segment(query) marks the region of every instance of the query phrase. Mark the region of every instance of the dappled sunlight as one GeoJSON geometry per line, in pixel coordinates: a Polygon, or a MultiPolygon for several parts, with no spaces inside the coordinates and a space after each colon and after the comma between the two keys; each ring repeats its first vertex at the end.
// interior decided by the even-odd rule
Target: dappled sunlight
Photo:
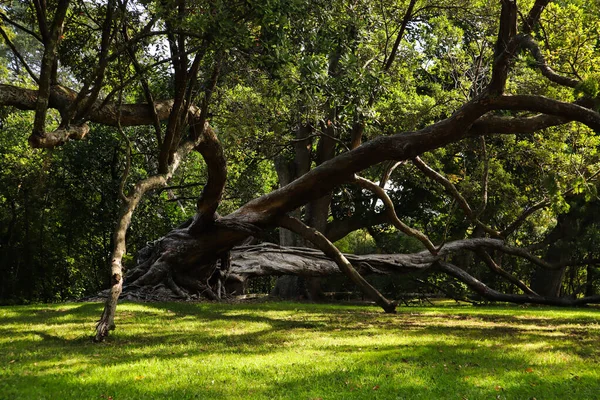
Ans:
{"type": "Polygon", "coordinates": [[[249,305],[170,303],[166,304],[125,304],[120,307],[117,320],[118,328],[105,344],[93,344],[90,339],[97,305],[76,304],[10,308],[2,311],[0,350],[0,389],[11,398],[37,398],[46,393],[52,398],[88,398],[92,397],[177,399],[196,396],[203,398],[260,398],[285,397],[288,392],[304,398],[396,398],[399,392],[405,398],[511,398],[527,393],[536,398],[560,397],[575,394],[580,398],[589,398],[600,382],[598,372],[600,334],[597,323],[589,323],[596,312],[525,310],[514,308],[403,308],[398,315],[387,315],[369,308],[303,304],[268,303],[249,305]],[[13,393],[11,387],[27,388],[26,392],[13,393]]]}

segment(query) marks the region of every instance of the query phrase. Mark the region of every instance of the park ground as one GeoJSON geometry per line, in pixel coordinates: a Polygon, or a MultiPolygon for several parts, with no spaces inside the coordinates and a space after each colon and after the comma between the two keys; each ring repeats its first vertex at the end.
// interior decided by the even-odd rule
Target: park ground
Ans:
{"type": "Polygon", "coordinates": [[[448,305],[429,307],[401,307],[395,315],[385,314],[373,307],[293,303],[260,302],[248,304],[181,303],[124,303],[118,308],[117,329],[102,345],[91,342],[95,320],[101,313],[102,305],[98,303],[77,303],[0,307],[0,399],[285,399],[600,399],[600,308],[566,309],[501,306],[480,307],[448,305]]]}

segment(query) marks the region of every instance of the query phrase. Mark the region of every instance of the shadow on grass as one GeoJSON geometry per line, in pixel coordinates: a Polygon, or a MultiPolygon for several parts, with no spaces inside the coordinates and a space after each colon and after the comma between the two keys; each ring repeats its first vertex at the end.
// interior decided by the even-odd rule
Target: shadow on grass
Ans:
{"type": "Polygon", "coordinates": [[[387,316],[372,309],[297,305],[292,303],[245,305],[159,303],[127,306],[118,315],[118,329],[105,344],[93,344],[81,326],[92,327],[94,318],[101,313],[102,304],[11,308],[9,316],[0,318],[0,336],[11,339],[0,342],[0,398],[88,398],[101,396],[119,398],[332,398],[562,398],[592,398],[600,383],[597,377],[573,373],[573,379],[559,379],[558,375],[546,376],[526,371],[530,367],[526,354],[514,351],[515,346],[551,341],[548,353],[573,352],[597,365],[599,342],[598,329],[559,329],[554,326],[590,323],[588,318],[549,318],[471,313],[464,315],[438,313],[432,315],[410,312],[387,316]],[[136,369],[143,370],[146,362],[157,362],[177,369],[164,377],[161,385],[150,385],[136,378],[136,369]],[[407,337],[406,345],[390,345],[372,339],[384,335],[407,337]],[[248,361],[257,357],[275,356],[282,353],[276,364],[254,365],[248,361]],[[224,357],[246,361],[238,370],[216,362],[224,357]],[[290,350],[307,354],[302,361],[285,360],[290,350]],[[101,379],[107,371],[120,371],[125,378],[101,379]],[[310,345],[297,339],[306,337],[330,339],[310,345]],[[190,375],[188,360],[199,373],[190,375]],[[186,378],[177,377],[178,367],[186,378]],[[72,329],[80,329],[72,334],[65,334],[72,329]],[[421,341],[422,336],[434,339],[421,341]],[[343,344],[351,338],[353,344],[343,344]]]}

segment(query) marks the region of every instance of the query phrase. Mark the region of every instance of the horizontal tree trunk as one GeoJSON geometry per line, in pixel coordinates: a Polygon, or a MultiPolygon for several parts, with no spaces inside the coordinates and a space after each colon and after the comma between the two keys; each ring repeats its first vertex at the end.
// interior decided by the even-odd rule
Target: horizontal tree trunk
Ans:
{"type": "MultiPolygon", "coordinates": [[[[291,275],[306,277],[324,277],[344,274],[334,261],[319,250],[301,247],[283,247],[270,243],[248,246],[241,246],[231,249],[229,265],[224,265],[224,257],[216,258],[197,259],[190,265],[191,259],[169,258],[169,249],[177,245],[181,249],[203,246],[194,240],[185,240],[185,228],[181,228],[176,238],[171,235],[153,243],[140,252],[138,266],[130,271],[125,280],[122,296],[137,299],[161,300],[204,297],[214,300],[218,299],[217,280],[226,285],[237,289],[249,279],[257,277],[291,275]]],[[[400,275],[433,270],[445,273],[465,283],[475,292],[487,300],[510,302],[520,304],[526,303],[565,306],[577,306],[592,303],[600,303],[600,296],[590,296],[583,298],[550,298],[533,294],[507,294],[491,289],[462,269],[442,261],[449,255],[464,251],[478,252],[482,249],[495,249],[509,253],[514,250],[497,239],[482,238],[453,241],[443,246],[436,256],[427,251],[410,254],[394,254],[344,255],[361,275],[400,275]]],[[[204,245],[214,246],[215,242],[204,245]]],[[[225,249],[221,254],[228,254],[225,249]]]]}

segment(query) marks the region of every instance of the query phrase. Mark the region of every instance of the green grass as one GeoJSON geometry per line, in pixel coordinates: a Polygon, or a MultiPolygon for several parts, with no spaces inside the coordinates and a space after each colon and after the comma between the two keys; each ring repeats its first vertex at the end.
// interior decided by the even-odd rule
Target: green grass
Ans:
{"type": "Polygon", "coordinates": [[[600,399],[600,311],[596,309],[573,310],[538,308],[450,306],[400,308],[398,315],[387,315],[372,307],[342,306],[266,302],[258,304],[192,304],[188,303],[122,304],[118,310],[117,329],[104,344],[91,343],[94,321],[100,314],[102,305],[87,303],[7,307],[0,307],[0,399],[240,399],[245,398],[346,399],[600,399]]]}

